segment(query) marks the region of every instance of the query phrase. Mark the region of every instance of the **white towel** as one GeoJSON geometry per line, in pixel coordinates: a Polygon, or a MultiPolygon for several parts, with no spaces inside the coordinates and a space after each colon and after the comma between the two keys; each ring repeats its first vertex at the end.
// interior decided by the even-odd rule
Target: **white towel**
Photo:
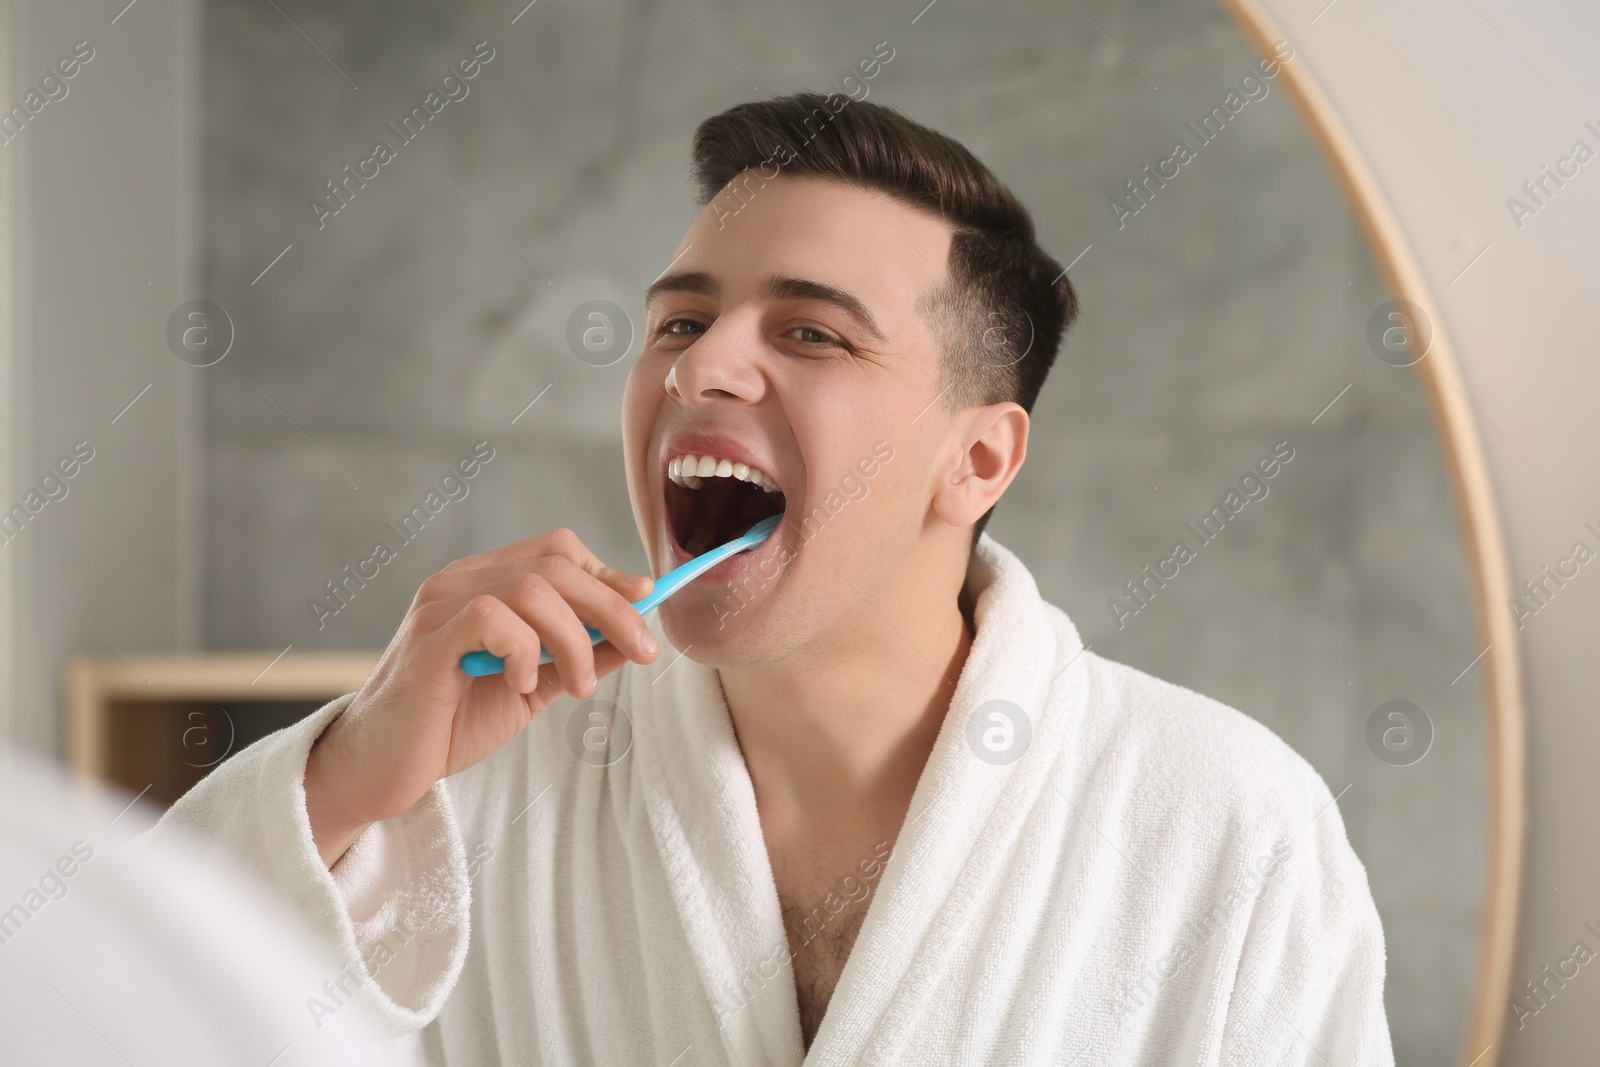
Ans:
{"type": "MultiPolygon", "coordinates": [[[[235,755],[181,800],[157,827],[215,837],[298,903],[347,962],[347,985],[392,1027],[396,1055],[450,1067],[493,1064],[823,1065],[1036,1064],[1368,1065],[1394,1063],[1383,1003],[1384,940],[1363,867],[1348,843],[1334,799],[1317,772],[1265,727],[1218,702],[1085,651],[1070,619],[1043,600],[1023,563],[985,534],[967,576],[976,599],[976,637],[906,821],[881,871],[863,856],[864,880],[876,876],[875,894],[809,1053],[803,1048],[787,940],[749,778],[714,671],[665,650],[652,666],[628,665],[602,681],[597,697],[624,708],[632,730],[612,729],[609,749],[578,759],[605,736],[576,698],[559,699],[491,759],[438,785],[410,812],[370,828],[330,875],[317,859],[305,813],[302,775],[309,746],[349,697],[235,755]],[[1008,763],[983,745],[1005,741],[1005,721],[972,714],[997,699],[1022,709],[1008,763]]],[[[320,1019],[332,1005],[322,990],[305,990],[308,1012],[320,1019]]]]}

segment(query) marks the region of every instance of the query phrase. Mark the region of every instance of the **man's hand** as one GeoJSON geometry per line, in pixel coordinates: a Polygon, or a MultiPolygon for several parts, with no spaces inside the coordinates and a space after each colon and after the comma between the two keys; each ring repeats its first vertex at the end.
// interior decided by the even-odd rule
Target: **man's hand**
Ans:
{"type": "Polygon", "coordinates": [[[501,747],[564,691],[580,697],[594,693],[599,678],[632,660],[648,664],[660,650],[632,603],[649,593],[654,580],[605,566],[569,529],[557,530],[453,563],[423,582],[394,638],[359,693],[313,744],[306,768],[305,789],[313,837],[324,862],[331,868],[369,824],[409,810],[437,780],[471,767],[501,747]],[[506,659],[503,675],[474,678],[460,670],[461,655],[480,648],[506,659]],[[607,642],[592,647],[585,623],[603,633],[607,642]],[[539,667],[541,646],[550,650],[554,663],[539,667]]]}

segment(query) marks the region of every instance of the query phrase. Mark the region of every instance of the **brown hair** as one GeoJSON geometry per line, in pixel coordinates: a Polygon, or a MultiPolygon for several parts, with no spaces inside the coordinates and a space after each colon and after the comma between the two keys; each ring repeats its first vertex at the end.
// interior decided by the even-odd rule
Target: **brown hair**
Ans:
{"type": "MultiPolygon", "coordinates": [[[[924,297],[919,306],[942,344],[940,378],[948,411],[1011,400],[1030,412],[1079,305],[1062,266],[1038,245],[1030,212],[992,172],[958,141],[914,122],[890,107],[836,94],[800,93],[735,106],[700,123],[693,136],[692,173],[701,205],[711,204],[732,180],[752,168],[760,168],[742,182],[745,189],[785,173],[838,179],[882,192],[942,217],[954,227],[947,280],[924,297]]],[[[992,513],[991,508],[973,526],[974,545],[992,513]]]]}

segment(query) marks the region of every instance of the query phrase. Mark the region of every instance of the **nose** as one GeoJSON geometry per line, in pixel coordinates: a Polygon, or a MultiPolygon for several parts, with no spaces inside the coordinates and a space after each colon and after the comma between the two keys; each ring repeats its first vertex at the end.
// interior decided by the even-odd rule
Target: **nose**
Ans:
{"type": "Polygon", "coordinates": [[[669,371],[663,389],[673,399],[691,405],[715,399],[730,399],[748,403],[758,400],[764,387],[764,380],[758,360],[759,338],[749,329],[742,332],[738,323],[725,313],[688,347],[681,352],[669,371]]]}

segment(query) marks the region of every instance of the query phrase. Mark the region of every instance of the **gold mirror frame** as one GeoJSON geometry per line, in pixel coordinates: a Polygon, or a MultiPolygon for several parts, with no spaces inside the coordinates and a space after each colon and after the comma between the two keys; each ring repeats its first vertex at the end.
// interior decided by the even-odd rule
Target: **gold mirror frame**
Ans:
{"type": "MultiPolygon", "coordinates": [[[[1289,95],[1339,183],[1392,299],[1416,303],[1432,322],[1432,343],[1416,366],[1434,418],[1463,529],[1465,554],[1473,585],[1479,638],[1488,649],[1481,660],[1486,700],[1487,783],[1489,832],[1478,963],[1463,1055],[1468,1067],[1496,1067],[1505,1021],[1503,1006],[1509,1001],[1522,874],[1520,862],[1526,823],[1524,710],[1520,645],[1507,612],[1496,609],[1513,596],[1502,529],[1480,439],[1464,391],[1448,333],[1416,258],[1366,160],[1306,61],[1280,67],[1289,95]]],[[[1274,42],[1288,39],[1257,0],[1219,0],[1259,54],[1270,56],[1274,42]]]]}

